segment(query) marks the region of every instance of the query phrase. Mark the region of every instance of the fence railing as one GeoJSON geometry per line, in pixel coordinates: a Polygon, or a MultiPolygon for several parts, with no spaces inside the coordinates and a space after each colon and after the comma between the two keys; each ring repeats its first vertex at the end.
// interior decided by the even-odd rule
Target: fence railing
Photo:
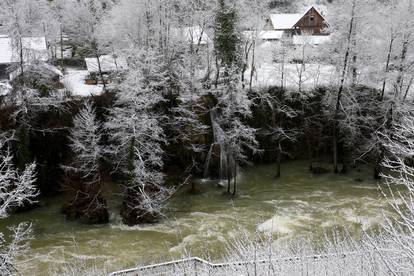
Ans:
{"type": "Polygon", "coordinates": [[[113,272],[109,276],[138,275],[149,275],[153,276],[158,275],[194,275],[198,276],[211,275],[232,275],[231,271],[236,275],[263,275],[263,271],[283,272],[282,267],[286,268],[286,262],[289,266],[289,271],[297,270],[298,273],[292,273],[292,275],[300,274],[301,275],[307,275],[308,273],[302,274],[306,271],[313,271],[316,276],[315,271],[325,270],[324,275],[335,275],[326,272],[328,266],[339,271],[347,269],[349,266],[353,266],[362,275],[371,275],[371,273],[366,274],[363,272],[370,272],[370,267],[374,266],[378,268],[385,268],[376,252],[372,251],[365,251],[363,252],[353,252],[289,257],[285,258],[248,260],[249,261],[236,262],[214,263],[195,257],[144,266],[113,272]]]}

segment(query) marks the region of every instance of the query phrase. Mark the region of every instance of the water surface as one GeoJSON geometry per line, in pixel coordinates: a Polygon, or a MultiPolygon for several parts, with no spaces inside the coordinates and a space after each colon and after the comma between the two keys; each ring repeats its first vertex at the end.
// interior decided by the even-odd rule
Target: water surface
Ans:
{"type": "Polygon", "coordinates": [[[8,225],[16,224],[22,221],[30,221],[33,225],[35,238],[31,244],[32,250],[27,258],[32,260],[24,265],[24,275],[47,275],[50,269],[77,258],[91,260],[100,266],[105,265],[110,271],[139,264],[172,259],[189,254],[193,256],[208,257],[219,259],[225,248],[226,241],[237,236],[241,228],[251,232],[271,232],[278,241],[310,235],[320,236],[324,231],[336,226],[348,227],[352,233],[358,234],[361,227],[367,231],[382,221],[387,204],[380,194],[377,182],[371,179],[372,171],[367,168],[352,171],[346,175],[329,174],[316,176],[309,173],[305,162],[290,162],[282,166],[282,177],[275,180],[275,165],[254,166],[240,173],[238,195],[234,200],[222,195],[223,189],[217,188],[216,182],[207,180],[199,181],[200,195],[191,195],[183,190],[170,204],[166,219],[157,224],[128,227],[122,224],[118,212],[119,199],[115,197],[109,201],[111,214],[109,225],[89,226],[66,221],[60,213],[63,198],[59,197],[47,201],[43,207],[26,213],[15,215],[0,223],[1,232],[8,225]]]}

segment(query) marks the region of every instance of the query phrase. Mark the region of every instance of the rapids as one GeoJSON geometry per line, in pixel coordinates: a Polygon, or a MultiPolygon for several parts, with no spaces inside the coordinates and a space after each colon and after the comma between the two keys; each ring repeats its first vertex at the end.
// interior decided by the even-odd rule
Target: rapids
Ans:
{"type": "Polygon", "coordinates": [[[383,220],[383,215],[392,214],[387,209],[387,203],[378,190],[381,185],[372,179],[372,170],[365,168],[350,171],[348,175],[312,175],[307,169],[306,163],[297,161],[282,164],[282,177],[275,180],[275,165],[262,165],[249,168],[239,174],[238,196],[233,200],[222,195],[224,189],[217,188],[217,181],[202,179],[198,183],[202,193],[190,196],[184,189],[170,204],[164,220],[157,224],[132,227],[122,225],[118,212],[119,198],[115,196],[109,201],[110,209],[110,223],[106,225],[92,226],[66,221],[60,212],[62,196],[47,200],[43,206],[32,211],[15,215],[0,222],[0,230],[4,232],[6,227],[24,221],[32,222],[35,237],[31,242],[31,252],[20,265],[24,275],[47,275],[52,268],[77,258],[90,261],[111,271],[144,263],[149,263],[177,258],[188,255],[210,258],[217,261],[223,253],[226,241],[236,236],[240,229],[247,229],[250,233],[259,232],[272,232],[277,241],[309,235],[320,236],[324,231],[336,226],[345,226],[356,236],[361,229],[370,230],[383,220]]]}

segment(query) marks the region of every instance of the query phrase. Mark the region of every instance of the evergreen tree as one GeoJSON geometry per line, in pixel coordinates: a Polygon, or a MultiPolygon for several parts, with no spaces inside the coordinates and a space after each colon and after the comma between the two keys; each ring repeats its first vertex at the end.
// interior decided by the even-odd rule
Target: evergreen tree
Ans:
{"type": "Polygon", "coordinates": [[[225,0],[218,0],[218,4],[216,13],[215,22],[214,44],[217,58],[221,61],[221,65],[228,67],[236,66],[240,64],[240,37],[238,33],[237,22],[237,12],[234,7],[230,7],[226,5],[225,0]]]}

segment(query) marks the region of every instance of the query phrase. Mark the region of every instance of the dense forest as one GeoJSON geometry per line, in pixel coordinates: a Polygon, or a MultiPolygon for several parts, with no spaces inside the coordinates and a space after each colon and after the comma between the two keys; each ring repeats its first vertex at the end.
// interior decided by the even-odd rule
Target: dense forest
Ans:
{"type": "MultiPolygon", "coordinates": [[[[325,31],[330,34],[330,42],[319,45],[263,42],[260,35],[266,22],[262,19],[271,13],[296,11],[304,6],[303,1],[223,0],[210,1],[196,0],[5,0],[0,3],[0,31],[10,38],[18,56],[15,65],[20,74],[8,84],[10,88],[0,96],[0,219],[37,208],[45,199],[64,193],[68,202],[62,202],[62,217],[86,224],[104,224],[109,222],[107,186],[116,186],[121,192],[119,203],[123,223],[130,226],[163,221],[169,201],[180,191],[200,192],[195,180],[202,178],[222,178],[222,196],[237,201],[238,189],[237,175],[252,164],[274,164],[275,180],[284,174],[283,163],[288,160],[307,160],[309,171],[314,174],[347,174],[349,170],[368,164],[372,169],[371,177],[394,185],[403,185],[412,193],[407,198],[393,193],[394,206],[402,218],[388,223],[387,234],[407,233],[391,240],[413,261],[413,240],[414,110],[414,6],[410,0],[393,1],[357,0],[318,1],[328,23],[325,31]],[[50,64],[65,74],[73,68],[86,68],[85,58],[92,57],[97,60],[98,69],[94,77],[103,92],[83,97],[74,95],[38,60],[26,62],[22,40],[25,36],[44,36],[51,53],[50,64]],[[100,58],[103,54],[126,60],[126,70],[103,74],[100,58]],[[72,48],[70,56],[63,56],[63,47],[72,48]],[[271,86],[257,80],[273,79],[271,86]],[[394,200],[400,196],[404,198],[402,206],[394,200]],[[321,80],[328,72],[331,77],[329,82],[321,80]],[[265,62],[272,69],[264,73],[265,62]]],[[[0,239],[0,275],[15,274],[14,259],[28,248],[25,240],[30,231],[29,223],[13,227],[14,238],[0,239]]],[[[388,268],[394,271],[406,271],[395,268],[394,263],[388,268]]]]}

